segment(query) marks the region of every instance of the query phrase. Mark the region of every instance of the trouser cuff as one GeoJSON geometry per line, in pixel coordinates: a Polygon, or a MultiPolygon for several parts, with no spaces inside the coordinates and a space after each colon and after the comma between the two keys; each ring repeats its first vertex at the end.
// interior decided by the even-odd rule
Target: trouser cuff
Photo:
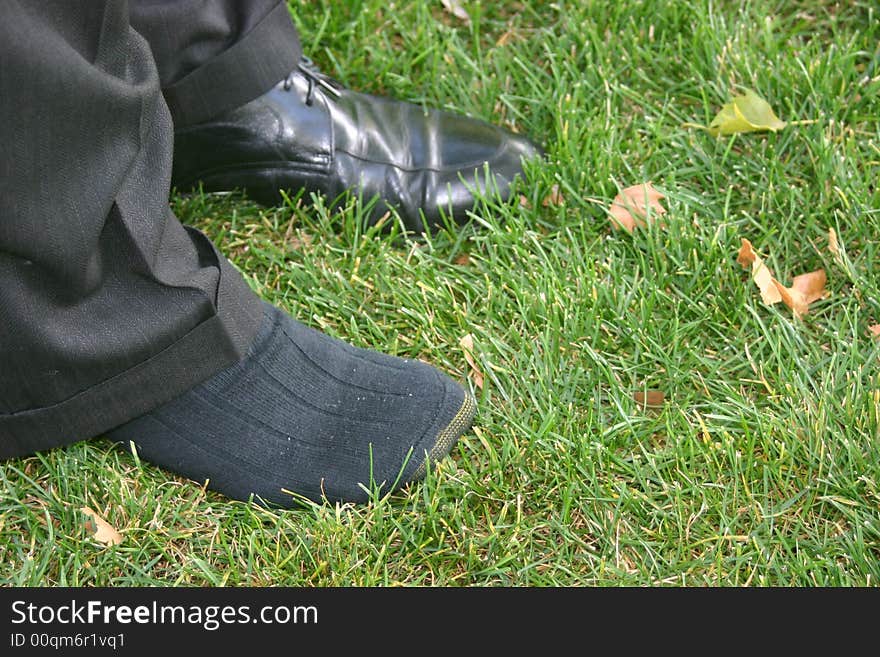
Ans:
{"type": "Polygon", "coordinates": [[[234,45],[173,84],[162,89],[176,128],[205,121],[217,115],[244,104],[266,92],[295,68],[302,54],[298,33],[292,22],[285,2],[280,2],[253,29],[234,45]]]}
{"type": "Polygon", "coordinates": [[[186,392],[208,378],[244,358],[256,334],[263,315],[262,303],[231,264],[218,254],[221,276],[217,296],[217,313],[150,358],[61,402],[49,406],[8,414],[0,414],[0,460],[23,456],[96,436],[144,414],[186,392]]]}

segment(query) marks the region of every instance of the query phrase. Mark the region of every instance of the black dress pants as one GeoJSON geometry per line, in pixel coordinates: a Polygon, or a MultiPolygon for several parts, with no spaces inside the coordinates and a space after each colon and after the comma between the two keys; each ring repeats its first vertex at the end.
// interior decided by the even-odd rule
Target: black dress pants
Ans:
{"type": "Polygon", "coordinates": [[[285,4],[276,0],[137,1],[129,4],[122,0],[5,0],[0,7],[0,458],[9,458],[99,435],[174,398],[244,356],[263,315],[258,300],[238,273],[202,233],[180,224],[168,207],[174,126],[194,123],[259,96],[294,68],[300,56],[299,42],[285,4]]]}

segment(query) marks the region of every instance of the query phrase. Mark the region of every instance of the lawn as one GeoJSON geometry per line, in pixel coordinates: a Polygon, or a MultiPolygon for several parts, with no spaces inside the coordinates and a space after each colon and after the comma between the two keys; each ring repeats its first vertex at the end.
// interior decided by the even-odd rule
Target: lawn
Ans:
{"type": "Polygon", "coordinates": [[[290,3],[308,55],[348,86],[471,114],[532,136],[547,147],[547,161],[530,167],[513,203],[481,202],[468,225],[415,241],[391,231],[363,230],[357,201],[338,212],[295,195],[284,206],[264,209],[242,196],[173,196],[174,211],[214,239],[261,296],[284,307],[301,321],[360,346],[428,361],[469,385],[479,399],[476,424],[435,472],[407,491],[360,506],[313,506],[284,512],[229,500],[141,461],[103,438],[0,464],[0,582],[19,585],[550,585],[875,586],[880,578],[880,342],[868,328],[880,322],[880,185],[880,11],[874,1],[490,2],[464,1],[470,25],[431,2],[297,0],[290,3]],[[798,274],[824,268],[829,294],[800,319],[782,304],[767,306],[736,254],[746,237],[785,286],[798,274]],[[700,128],[743,88],[755,89],[789,125],[780,131],[715,137],[700,128]],[[649,180],[664,193],[667,215],[632,234],[612,229],[606,209],[620,189],[649,180]],[[107,548],[89,536],[78,508],[92,506],[123,534],[122,545],[107,548]],[[644,408],[635,398],[646,391],[662,391],[663,401],[644,408]],[[460,340],[472,335],[474,367],[468,364],[460,340]],[[840,247],[828,249],[832,227],[840,247]]]}

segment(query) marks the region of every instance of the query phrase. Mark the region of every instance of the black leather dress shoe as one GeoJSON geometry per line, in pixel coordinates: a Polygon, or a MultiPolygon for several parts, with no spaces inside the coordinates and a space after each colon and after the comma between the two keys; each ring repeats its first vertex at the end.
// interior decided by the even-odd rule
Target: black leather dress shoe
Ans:
{"type": "Polygon", "coordinates": [[[420,232],[441,224],[441,212],[460,222],[466,220],[466,211],[473,208],[475,191],[508,197],[511,180],[522,172],[522,160],[541,154],[539,148],[526,139],[488,123],[437,110],[424,111],[419,105],[349,91],[305,60],[287,78],[259,98],[211,120],[176,131],[172,185],[183,191],[202,184],[205,191],[245,190],[255,201],[271,205],[281,201],[279,190],[317,192],[332,201],[342,198],[347,189],[360,194],[364,201],[379,198],[369,217],[373,223],[394,206],[409,230],[420,232]]]}

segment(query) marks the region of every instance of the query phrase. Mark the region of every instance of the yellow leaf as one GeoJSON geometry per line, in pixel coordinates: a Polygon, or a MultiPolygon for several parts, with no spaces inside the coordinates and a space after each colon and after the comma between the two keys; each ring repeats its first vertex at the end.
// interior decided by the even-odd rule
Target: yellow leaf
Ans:
{"type": "Polygon", "coordinates": [[[746,89],[744,94],[736,97],[729,103],[725,104],[710,124],[708,130],[713,136],[722,136],[738,133],[771,130],[776,131],[785,127],[786,123],[780,120],[773,111],[769,104],[752,90],[746,89]]]}
{"type": "Polygon", "coordinates": [[[612,218],[612,227],[616,229],[623,229],[631,233],[637,227],[644,227],[649,213],[660,215],[665,214],[667,210],[659,201],[665,197],[648,182],[631,186],[624,189],[615,197],[608,211],[612,218]]]}
{"type": "Polygon", "coordinates": [[[745,132],[749,131],[751,127],[748,123],[736,110],[733,102],[724,105],[710,124],[708,131],[714,136],[725,135],[741,132],[745,132]]]}
{"type": "Polygon", "coordinates": [[[123,538],[106,520],[97,513],[88,507],[83,507],[79,510],[88,517],[85,524],[88,531],[92,533],[95,540],[106,545],[117,545],[122,543],[123,538]]]}

